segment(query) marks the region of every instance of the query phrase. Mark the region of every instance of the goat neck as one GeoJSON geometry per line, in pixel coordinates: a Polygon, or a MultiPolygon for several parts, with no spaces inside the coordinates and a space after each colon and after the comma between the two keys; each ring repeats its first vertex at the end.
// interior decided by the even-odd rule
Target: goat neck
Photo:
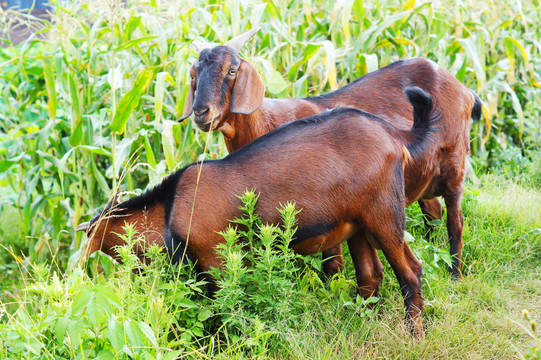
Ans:
{"type": "Polygon", "coordinates": [[[259,137],[285,123],[317,114],[324,110],[316,104],[305,99],[298,98],[284,99],[271,99],[265,98],[261,107],[251,114],[241,114],[229,113],[222,126],[218,129],[224,136],[226,145],[229,152],[235,151],[259,137]]]}

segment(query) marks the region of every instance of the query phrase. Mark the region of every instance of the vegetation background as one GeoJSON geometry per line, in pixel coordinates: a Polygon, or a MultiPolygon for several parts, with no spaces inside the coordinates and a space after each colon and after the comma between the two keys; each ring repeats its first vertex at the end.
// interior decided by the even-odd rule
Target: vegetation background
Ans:
{"type": "MultiPolygon", "coordinates": [[[[145,1],[65,1],[56,6],[50,22],[40,21],[46,40],[34,36],[21,45],[0,48],[0,273],[0,358],[147,358],[206,357],[253,358],[541,358],[539,330],[541,307],[541,12],[539,1],[499,0],[442,2],[381,0],[301,1],[188,1],[155,0],[145,1]],[[371,71],[403,58],[421,56],[434,60],[479,94],[485,103],[483,121],[472,125],[470,175],[463,205],[465,217],[464,280],[455,284],[447,276],[448,250],[445,226],[436,222],[437,234],[431,242],[425,239],[420,211],[414,205],[408,209],[408,240],[424,266],[426,340],[417,342],[407,336],[401,325],[403,315],[398,285],[388,266],[377,308],[368,311],[355,296],[353,270],[348,258],[344,273],[332,279],[323,279],[317,258],[298,258],[285,250],[276,254],[272,242],[286,242],[291,231],[260,227],[247,205],[248,220],[255,234],[223,234],[252,243],[255,237],[266,253],[258,254],[256,245],[245,255],[229,240],[223,256],[232,264],[222,275],[222,293],[214,303],[204,296],[203,287],[187,269],[170,269],[158,249],[153,249],[157,262],[143,270],[152,276],[135,276],[131,270],[139,265],[124,248],[125,265],[120,266],[98,253],[84,271],[77,265],[85,235],[73,231],[74,225],[86,220],[106,202],[113,189],[120,189],[126,199],[156,184],[165,175],[196,160],[222,157],[227,154],[221,135],[201,133],[188,120],[178,124],[188,87],[189,68],[197,56],[190,44],[194,39],[219,44],[257,25],[263,28],[241,53],[262,73],[269,97],[311,96],[336,89],[371,71]],[[246,255],[268,267],[245,269],[241,259],[246,255]],[[267,281],[271,273],[266,293],[250,284],[267,281]]],[[[0,10],[0,29],[5,30],[18,22],[36,20],[14,10],[0,10]]],[[[130,243],[138,239],[128,226],[125,233],[130,243]]]]}

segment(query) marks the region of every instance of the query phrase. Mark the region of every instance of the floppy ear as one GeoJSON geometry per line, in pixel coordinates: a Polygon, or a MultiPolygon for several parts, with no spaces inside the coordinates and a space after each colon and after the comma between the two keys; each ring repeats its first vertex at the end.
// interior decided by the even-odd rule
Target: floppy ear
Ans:
{"type": "Polygon", "coordinates": [[[188,93],[185,102],[183,114],[179,120],[177,121],[181,122],[182,121],[191,115],[193,108],[194,92],[194,88],[192,84],[192,82],[190,82],[188,93]]]}
{"type": "Polygon", "coordinates": [[[230,110],[233,113],[250,114],[257,110],[262,105],[265,91],[265,87],[260,75],[252,65],[246,61],[242,60],[241,64],[237,72],[237,77],[233,89],[230,110]]]}

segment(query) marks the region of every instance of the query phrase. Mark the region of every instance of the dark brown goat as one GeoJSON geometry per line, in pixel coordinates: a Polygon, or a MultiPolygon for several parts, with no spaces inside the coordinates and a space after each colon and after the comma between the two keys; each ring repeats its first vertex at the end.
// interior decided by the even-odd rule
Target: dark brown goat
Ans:
{"type": "MultiPolygon", "coordinates": [[[[417,86],[428,92],[441,112],[441,130],[434,138],[435,146],[422,157],[418,157],[406,166],[405,172],[406,188],[406,206],[418,201],[430,230],[429,220],[441,218],[442,208],[437,196],[444,196],[447,209],[447,226],[453,265],[449,272],[455,277],[460,279],[463,220],[461,205],[466,159],[469,149],[470,118],[479,119],[481,110],[481,103],[478,97],[448,72],[428,59],[416,58],[399,61],[360,78],[345,87],[324,95],[309,98],[271,99],[264,98],[265,87],[256,69],[237,55],[238,51],[259,29],[255,29],[239,36],[226,44],[210,49],[202,49],[197,60],[191,68],[191,82],[181,121],[194,112],[194,122],[203,131],[218,130],[224,135],[226,146],[231,153],[282,124],[317,114],[325,110],[342,106],[352,106],[382,117],[403,129],[411,127],[413,120],[411,106],[403,92],[406,87],[417,86]]],[[[330,259],[324,264],[325,272],[332,274],[343,266],[341,246],[323,253],[324,257],[330,259]]]]}
{"type": "Polygon", "coordinates": [[[264,223],[280,223],[277,208],[281,202],[294,201],[302,210],[298,217],[298,229],[290,246],[299,254],[311,254],[330,249],[347,240],[354,265],[360,294],[367,297],[377,292],[382,276],[382,266],[376,254],[376,248],[381,249],[391,265],[402,289],[408,322],[419,335],[422,331],[423,300],[421,293],[422,267],[404,240],[405,202],[403,168],[410,157],[419,158],[428,150],[433,121],[431,96],[418,88],[408,88],[405,92],[413,104],[414,122],[411,130],[398,129],[379,117],[354,108],[339,108],[308,118],[281,126],[222,159],[191,165],[166,178],[160,185],[148,192],[102,212],[104,216],[95,216],[91,222],[80,225],[77,230],[87,230],[89,234],[86,256],[97,249],[111,251],[111,244],[116,245],[123,242],[118,236],[124,223],[135,223],[136,230],[148,234],[145,243],[157,242],[162,235],[174,262],[180,262],[185,254],[194,259],[199,270],[204,272],[221,265],[215,251],[216,246],[225,240],[218,234],[229,226],[228,220],[240,216],[238,195],[251,188],[260,193],[257,212],[264,223]]]}

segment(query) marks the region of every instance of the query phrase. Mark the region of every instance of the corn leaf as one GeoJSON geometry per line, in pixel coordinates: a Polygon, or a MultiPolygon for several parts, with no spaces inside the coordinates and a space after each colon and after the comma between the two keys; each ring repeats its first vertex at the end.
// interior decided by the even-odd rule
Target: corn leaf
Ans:
{"type": "Polygon", "coordinates": [[[131,90],[126,93],[121,99],[116,110],[110,127],[112,132],[116,134],[122,134],[125,130],[126,124],[132,112],[137,106],[142,95],[150,84],[152,80],[154,73],[144,68],[137,77],[131,90]]]}
{"type": "Polygon", "coordinates": [[[57,106],[57,98],[55,85],[55,81],[54,68],[50,58],[44,58],[43,63],[44,76],[46,85],[48,100],[47,102],[48,106],[48,113],[51,118],[56,118],[57,106]]]}

